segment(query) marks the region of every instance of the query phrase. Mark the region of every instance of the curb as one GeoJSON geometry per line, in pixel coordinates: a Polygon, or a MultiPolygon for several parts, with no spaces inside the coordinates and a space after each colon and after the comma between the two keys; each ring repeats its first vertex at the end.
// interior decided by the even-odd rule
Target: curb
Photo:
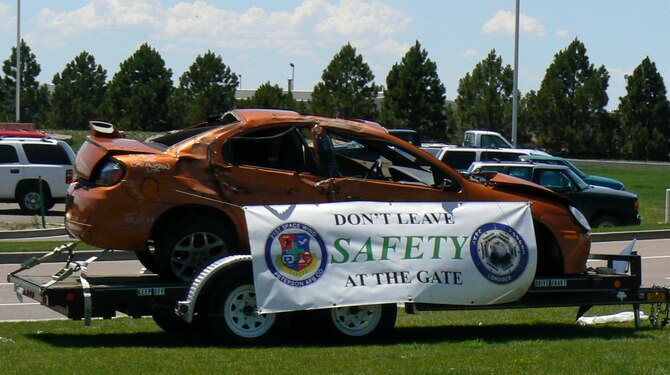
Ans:
{"type": "MultiPolygon", "coordinates": [[[[85,260],[93,256],[98,256],[97,261],[116,261],[137,260],[135,253],[131,251],[113,251],[102,254],[102,250],[83,250],[81,251],[75,251],[73,260],[78,261],[85,260]]],[[[40,251],[38,252],[26,252],[0,253],[0,264],[20,264],[34,257],[38,258],[46,254],[49,251],[40,251]]],[[[67,261],[68,254],[61,254],[43,262],[43,264],[48,263],[63,263],[67,261]]]]}
{"type": "Polygon", "coordinates": [[[641,240],[662,239],[666,239],[670,238],[670,230],[666,229],[662,229],[660,230],[634,231],[611,232],[601,233],[592,233],[591,237],[593,242],[629,241],[634,239],[641,240]]]}
{"type": "Polygon", "coordinates": [[[30,229],[26,230],[6,231],[0,231],[0,239],[19,239],[23,238],[44,237],[58,236],[67,235],[67,232],[65,228],[56,228],[54,229],[30,229]]]}

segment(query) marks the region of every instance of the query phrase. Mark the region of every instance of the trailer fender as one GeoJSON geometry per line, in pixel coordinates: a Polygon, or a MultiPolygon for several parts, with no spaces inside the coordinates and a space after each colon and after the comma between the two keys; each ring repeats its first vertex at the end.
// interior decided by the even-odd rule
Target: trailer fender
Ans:
{"type": "Polygon", "coordinates": [[[186,299],[177,303],[176,314],[183,318],[188,323],[193,321],[198,298],[209,285],[211,285],[223,275],[232,271],[240,267],[251,267],[251,263],[252,259],[251,255],[234,255],[219,259],[204,269],[194,280],[191,284],[186,299]]]}

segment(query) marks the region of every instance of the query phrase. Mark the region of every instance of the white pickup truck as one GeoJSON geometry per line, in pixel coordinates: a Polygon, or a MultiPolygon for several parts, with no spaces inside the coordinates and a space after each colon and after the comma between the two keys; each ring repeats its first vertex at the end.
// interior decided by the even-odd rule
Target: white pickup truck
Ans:
{"type": "Polygon", "coordinates": [[[478,130],[465,130],[462,146],[464,147],[481,148],[514,148],[513,145],[500,134],[494,131],[478,130]]]}

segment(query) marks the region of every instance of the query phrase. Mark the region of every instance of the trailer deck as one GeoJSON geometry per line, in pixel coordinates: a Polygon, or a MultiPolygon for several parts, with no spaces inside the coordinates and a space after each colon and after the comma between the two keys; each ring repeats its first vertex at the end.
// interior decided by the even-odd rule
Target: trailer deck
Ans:
{"type": "MultiPolygon", "coordinates": [[[[74,245],[66,244],[39,258],[31,258],[18,269],[8,275],[8,281],[14,284],[17,296],[30,298],[71,319],[79,320],[84,319],[89,325],[92,318],[112,318],[119,312],[132,317],[154,316],[158,313],[174,313],[178,302],[186,298],[190,287],[189,283],[168,281],[158,276],[149,274],[104,276],[87,275],[87,266],[98,257],[76,262],[69,259],[65,267],[55,275],[21,275],[22,271],[33,267],[50,257],[68,250],[71,259],[74,245]]],[[[635,327],[640,328],[640,305],[651,305],[650,323],[659,329],[669,323],[668,306],[670,302],[670,289],[666,287],[641,287],[641,257],[634,252],[630,255],[591,255],[590,259],[605,261],[607,266],[594,269],[585,274],[538,278],[534,279],[532,286],[522,298],[512,303],[495,305],[475,306],[436,304],[405,303],[405,309],[409,314],[421,311],[565,307],[572,306],[579,307],[577,318],[583,316],[591,307],[601,305],[631,305],[635,313],[635,327]],[[615,273],[614,262],[628,262],[626,273],[615,273]]]]}

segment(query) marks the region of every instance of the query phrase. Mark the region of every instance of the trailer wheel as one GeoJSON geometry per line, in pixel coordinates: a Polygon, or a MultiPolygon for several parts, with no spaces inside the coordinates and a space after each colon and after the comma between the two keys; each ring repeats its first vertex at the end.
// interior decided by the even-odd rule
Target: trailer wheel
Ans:
{"type": "Polygon", "coordinates": [[[173,223],[163,230],[157,238],[155,243],[156,247],[155,253],[158,262],[161,275],[173,279],[184,281],[191,281],[208,265],[219,259],[232,254],[231,250],[234,245],[233,238],[224,222],[214,216],[194,216],[173,223]]]}
{"type": "Polygon", "coordinates": [[[172,312],[164,311],[158,311],[152,314],[152,317],[156,324],[167,333],[186,334],[196,334],[200,329],[201,325],[198,320],[188,323],[172,312]]]}
{"type": "Polygon", "coordinates": [[[281,337],[288,325],[288,314],[257,314],[256,294],[253,282],[252,271],[250,265],[228,274],[213,287],[209,296],[207,312],[208,332],[230,342],[231,341],[238,344],[254,344],[271,342],[281,337]]]}
{"type": "Polygon", "coordinates": [[[323,314],[326,321],[326,327],[330,334],[337,338],[349,341],[362,341],[368,339],[377,338],[388,334],[393,328],[395,324],[397,316],[397,304],[385,304],[383,305],[370,305],[346,307],[335,308],[324,310],[323,314]]]}

